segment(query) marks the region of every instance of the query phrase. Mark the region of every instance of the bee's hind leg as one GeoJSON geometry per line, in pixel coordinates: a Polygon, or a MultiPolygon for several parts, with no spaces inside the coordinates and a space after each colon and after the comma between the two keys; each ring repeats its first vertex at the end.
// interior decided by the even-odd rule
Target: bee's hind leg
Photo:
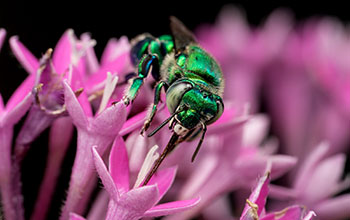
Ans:
{"type": "Polygon", "coordinates": [[[152,75],[157,74],[153,72],[159,72],[159,64],[158,57],[155,55],[149,54],[145,54],[141,59],[138,65],[138,71],[137,76],[133,79],[131,84],[127,92],[123,97],[123,101],[125,105],[129,105],[136,97],[142,85],[144,80],[148,75],[151,70],[152,72],[152,75]]]}

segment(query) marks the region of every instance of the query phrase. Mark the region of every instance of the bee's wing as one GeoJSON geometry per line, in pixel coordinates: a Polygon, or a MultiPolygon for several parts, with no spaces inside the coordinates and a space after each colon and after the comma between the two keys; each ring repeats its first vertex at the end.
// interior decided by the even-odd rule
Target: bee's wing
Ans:
{"type": "Polygon", "coordinates": [[[174,39],[175,47],[176,51],[180,51],[185,49],[185,47],[191,43],[195,43],[197,42],[192,32],[189,30],[187,28],[182,22],[175,17],[171,15],[170,20],[170,26],[172,34],[174,39]]]}

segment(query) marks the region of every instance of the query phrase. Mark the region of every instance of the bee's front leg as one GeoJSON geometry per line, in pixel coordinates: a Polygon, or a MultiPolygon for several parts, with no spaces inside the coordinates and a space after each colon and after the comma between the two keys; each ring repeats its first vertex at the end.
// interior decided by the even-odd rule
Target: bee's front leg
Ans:
{"type": "Polygon", "coordinates": [[[128,105],[133,102],[133,101],[136,97],[138,93],[138,92],[143,84],[144,79],[148,76],[149,72],[152,71],[152,76],[153,74],[154,76],[153,71],[158,71],[159,69],[159,64],[158,57],[155,55],[149,54],[145,54],[141,59],[138,66],[138,73],[137,77],[133,78],[132,82],[129,88],[123,98],[124,105],[128,105]]]}
{"type": "Polygon", "coordinates": [[[162,81],[160,81],[157,85],[155,89],[154,102],[151,110],[146,120],[142,129],[141,130],[140,134],[143,135],[143,134],[149,127],[157,111],[157,107],[159,103],[161,94],[161,90],[164,86],[166,92],[168,85],[166,82],[162,81]]]}

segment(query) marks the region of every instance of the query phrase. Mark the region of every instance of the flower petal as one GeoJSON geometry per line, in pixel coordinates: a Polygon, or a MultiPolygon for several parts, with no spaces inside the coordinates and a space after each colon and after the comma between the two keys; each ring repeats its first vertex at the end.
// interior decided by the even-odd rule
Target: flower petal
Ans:
{"type": "Polygon", "coordinates": [[[328,143],[324,142],[318,145],[308,156],[300,167],[298,172],[295,178],[296,182],[294,184],[294,188],[299,189],[299,190],[303,189],[308,185],[309,177],[314,171],[315,168],[319,162],[320,161],[324,158],[328,151],[330,147],[328,143]]]}
{"type": "Polygon", "coordinates": [[[128,41],[128,38],[124,36],[123,36],[118,40],[114,38],[113,38],[109,40],[105,49],[102,55],[101,62],[102,65],[105,65],[111,62],[121,55],[122,54],[129,51],[130,49],[130,45],[128,41]]]}
{"type": "Polygon", "coordinates": [[[0,30],[0,51],[2,47],[2,46],[6,36],[6,30],[2,28],[0,30]]]}
{"type": "Polygon", "coordinates": [[[183,200],[172,202],[161,204],[154,207],[153,207],[144,213],[143,217],[154,217],[168,215],[174,214],[188,210],[195,206],[200,202],[200,198],[199,197],[194,199],[188,200],[183,200]]]}
{"type": "MultiPolygon", "coordinates": [[[[86,51],[86,57],[87,63],[86,61],[87,67],[87,72],[88,74],[92,74],[96,72],[99,68],[99,64],[94,50],[93,47],[88,47],[86,51]]],[[[91,37],[90,34],[86,33],[84,33],[81,35],[81,39],[83,43],[84,41],[86,45],[87,44],[91,41],[91,37]]]]}
{"type": "Polygon", "coordinates": [[[79,215],[74,213],[70,213],[69,218],[70,216],[70,220],[85,220],[85,218],[79,215]]]}
{"type": "Polygon", "coordinates": [[[121,102],[115,104],[110,106],[101,112],[95,119],[91,121],[91,127],[93,131],[104,136],[116,136],[119,132],[123,125],[126,120],[126,106],[121,102]]]}
{"type": "Polygon", "coordinates": [[[102,159],[98,153],[96,149],[96,147],[92,147],[92,152],[95,166],[98,173],[106,190],[114,201],[118,201],[119,199],[119,194],[118,190],[115,185],[113,180],[104,163],[102,159]]]}
{"type": "Polygon", "coordinates": [[[8,112],[12,111],[15,108],[21,103],[23,103],[23,101],[31,92],[34,86],[35,80],[35,74],[32,74],[28,76],[16,90],[10,98],[7,103],[5,109],[8,112]]]}
{"type": "MultiPolygon", "coordinates": [[[[133,189],[130,191],[122,195],[120,199],[117,203],[118,203],[119,208],[128,210],[129,212],[133,212],[135,216],[139,216],[141,217],[144,213],[155,205],[159,197],[158,188],[155,184],[150,186],[145,186],[133,189]]],[[[114,219],[118,219],[120,218],[116,218],[114,219]]]]}
{"type": "Polygon", "coordinates": [[[244,209],[240,219],[243,220],[253,218],[250,216],[260,216],[261,213],[265,207],[266,200],[268,193],[268,186],[270,179],[270,172],[267,172],[263,177],[259,179],[259,181],[257,185],[251,194],[244,209]]]}
{"type": "Polygon", "coordinates": [[[72,118],[73,123],[78,127],[86,129],[88,128],[88,120],[84,111],[82,107],[78,101],[74,93],[71,88],[68,84],[67,81],[64,81],[63,83],[65,98],[65,102],[67,109],[67,110],[72,118]]]}
{"type": "Polygon", "coordinates": [[[126,149],[125,144],[122,138],[121,137],[117,137],[117,138],[114,142],[110,153],[109,162],[109,170],[113,180],[117,187],[120,194],[122,194],[128,192],[130,188],[129,183],[129,166],[128,155],[126,149]]]}
{"type": "Polygon", "coordinates": [[[346,194],[344,195],[338,196],[334,198],[326,200],[317,205],[314,209],[315,213],[321,218],[319,219],[327,219],[338,220],[347,219],[350,215],[350,194],[346,194]]]}
{"type": "Polygon", "coordinates": [[[16,57],[23,67],[29,74],[33,74],[36,73],[36,72],[39,67],[39,62],[37,58],[20,42],[18,36],[12,36],[9,41],[11,49],[16,57]]]}
{"type": "Polygon", "coordinates": [[[327,198],[332,196],[336,191],[338,183],[341,179],[344,169],[346,157],[344,154],[338,154],[324,160],[318,164],[318,166],[314,169],[313,173],[309,177],[308,184],[305,189],[302,196],[309,201],[320,201],[327,198]]]}
{"type": "Polygon", "coordinates": [[[127,134],[140,127],[144,124],[144,121],[147,115],[147,111],[142,111],[144,112],[139,113],[136,115],[128,119],[127,120],[123,125],[123,126],[119,133],[120,136],[123,136],[127,134]]]}
{"type": "Polygon", "coordinates": [[[152,177],[149,182],[148,185],[151,185],[156,184],[158,188],[159,192],[159,197],[158,201],[162,200],[161,199],[171,186],[175,178],[177,167],[172,167],[157,171],[152,177]]]}
{"type": "Polygon", "coordinates": [[[288,207],[280,211],[274,212],[267,215],[260,219],[263,220],[300,220],[303,212],[303,208],[297,205],[294,206],[288,207]]]}
{"type": "Polygon", "coordinates": [[[307,215],[302,219],[305,220],[310,220],[314,217],[312,216],[316,216],[316,213],[312,211],[309,211],[307,215]]]}
{"type": "Polygon", "coordinates": [[[64,73],[68,70],[69,66],[71,63],[72,50],[73,44],[72,46],[71,38],[74,37],[74,33],[72,29],[68,29],[62,36],[55,47],[52,60],[56,70],[59,73],[64,73]]]}

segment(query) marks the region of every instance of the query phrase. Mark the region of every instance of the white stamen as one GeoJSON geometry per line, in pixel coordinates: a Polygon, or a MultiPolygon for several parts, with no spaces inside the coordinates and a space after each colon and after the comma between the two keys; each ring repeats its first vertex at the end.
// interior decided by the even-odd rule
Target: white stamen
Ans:
{"type": "Polygon", "coordinates": [[[106,83],[103,94],[101,102],[99,108],[98,113],[102,112],[106,107],[111,96],[114,91],[115,88],[118,81],[118,78],[116,74],[112,75],[109,71],[107,74],[107,76],[106,83]]]}
{"type": "Polygon", "coordinates": [[[156,152],[159,146],[155,145],[149,150],[149,151],[145,158],[145,159],[138,174],[138,176],[133,188],[139,187],[141,183],[142,183],[152,167],[154,163],[158,158],[160,153],[156,152]]]}

